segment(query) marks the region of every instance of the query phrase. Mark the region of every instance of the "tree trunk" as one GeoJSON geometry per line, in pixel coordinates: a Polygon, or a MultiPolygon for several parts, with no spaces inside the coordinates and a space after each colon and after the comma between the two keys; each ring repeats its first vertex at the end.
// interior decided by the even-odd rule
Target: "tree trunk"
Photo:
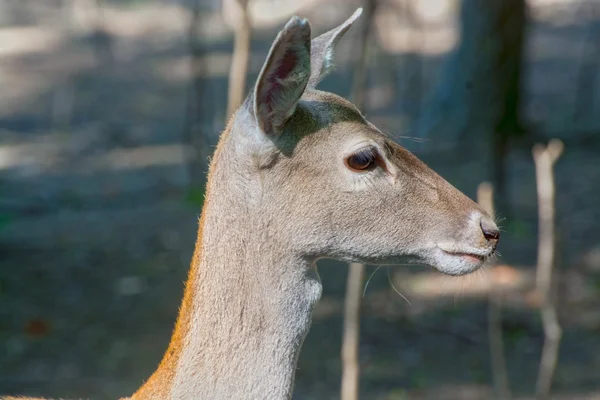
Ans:
{"type": "Polygon", "coordinates": [[[429,149],[450,150],[460,142],[469,144],[468,149],[490,155],[493,179],[499,196],[503,197],[505,188],[504,175],[504,161],[511,139],[524,133],[520,118],[522,57],[526,23],[526,9],[525,0],[462,0],[460,16],[460,42],[454,52],[449,58],[438,83],[427,102],[417,125],[419,137],[431,139],[425,143],[429,149]]]}

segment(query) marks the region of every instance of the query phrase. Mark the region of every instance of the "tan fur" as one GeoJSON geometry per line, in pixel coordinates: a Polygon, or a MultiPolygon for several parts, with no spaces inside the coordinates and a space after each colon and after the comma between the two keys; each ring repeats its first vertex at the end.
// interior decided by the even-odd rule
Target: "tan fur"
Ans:
{"type": "MultiPolygon", "coordinates": [[[[197,239],[184,291],[184,295],[173,334],[167,350],[158,368],[145,384],[141,386],[131,399],[151,399],[156,398],[164,399],[169,398],[171,384],[173,381],[179,357],[184,346],[184,340],[190,329],[190,325],[191,311],[195,303],[195,289],[198,285],[197,279],[199,278],[198,268],[202,252],[202,241],[204,226],[205,214],[203,211],[200,218],[197,239]]],[[[210,180],[216,167],[216,160],[219,159],[223,142],[228,135],[231,128],[232,119],[230,120],[218,144],[214,154],[214,161],[210,166],[207,179],[210,180]]],[[[205,201],[203,209],[207,208],[211,199],[210,190],[208,186],[205,196],[205,201]]]]}
{"type": "Polygon", "coordinates": [[[475,271],[494,253],[497,239],[483,232],[483,224],[493,231],[496,227],[484,211],[404,148],[390,140],[364,118],[352,103],[334,94],[315,90],[314,86],[330,67],[332,48],[356,18],[356,14],[339,27],[312,41],[318,44],[311,50],[306,38],[310,33],[308,22],[297,18],[291,20],[276,39],[253,94],[234,115],[221,137],[209,170],[206,198],[199,225],[198,236],[182,303],[171,342],[157,370],[131,398],[135,400],[158,399],[288,399],[292,396],[297,359],[311,322],[312,311],[321,294],[321,283],[315,266],[318,259],[327,258],[375,264],[397,264],[412,262],[432,266],[447,274],[460,275],[475,271]],[[351,171],[345,163],[346,158],[366,148],[373,149],[377,155],[376,167],[363,172],[351,171]],[[310,65],[320,66],[312,72],[310,65]]]}

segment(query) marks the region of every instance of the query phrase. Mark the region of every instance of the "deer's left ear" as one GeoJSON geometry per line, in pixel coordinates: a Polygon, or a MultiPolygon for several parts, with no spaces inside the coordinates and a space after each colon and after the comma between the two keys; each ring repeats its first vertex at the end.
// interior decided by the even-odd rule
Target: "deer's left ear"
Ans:
{"type": "Polygon", "coordinates": [[[347,19],[344,23],[312,40],[311,47],[311,75],[309,81],[308,86],[314,88],[327,74],[333,70],[334,66],[334,51],[337,44],[347,31],[362,14],[362,8],[358,8],[351,17],[347,19]]]}
{"type": "Polygon", "coordinates": [[[293,114],[300,99],[306,88],[310,75],[310,64],[311,29],[307,20],[296,17],[292,17],[274,41],[269,54],[258,78],[254,93],[254,113],[259,127],[263,134],[273,140],[281,133],[286,122],[293,114]]]}

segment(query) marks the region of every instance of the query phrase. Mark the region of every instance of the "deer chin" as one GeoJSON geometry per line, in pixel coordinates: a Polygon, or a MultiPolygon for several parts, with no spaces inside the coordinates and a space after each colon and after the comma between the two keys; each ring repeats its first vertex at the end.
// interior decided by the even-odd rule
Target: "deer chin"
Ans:
{"type": "Polygon", "coordinates": [[[473,272],[485,265],[487,261],[494,253],[494,249],[461,248],[457,246],[445,246],[438,243],[430,257],[431,265],[439,271],[445,274],[455,276],[465,275],[473,272]]]}

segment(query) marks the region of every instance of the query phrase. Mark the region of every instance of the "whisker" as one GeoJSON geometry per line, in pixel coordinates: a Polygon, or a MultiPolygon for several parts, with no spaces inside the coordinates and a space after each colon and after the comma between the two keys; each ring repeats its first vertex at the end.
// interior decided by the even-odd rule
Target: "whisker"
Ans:
{"type": "Polygon", "coordinates": [[[463,287],[463,295],[464,297],[465,288],[468,286],[472,286],[474,278],[475,279],[476,279],[476,275],[474,274],[470,274],[466,276],[466,283],[463,287]]]}
{"type": "Polygon", "coordinates": [[[396,138],[405,140],[409,140],[414,142],[421,143],[429,142],[432,140],[428,138],[423,138],[408,136],[396,136],[396,138]]]}
{"type": "Polygon", "coordinates": [[[483,272],[486,280],[490,280],[492,277],[493,271],[493,267],[491,264],[486,266],[484,271],[483,272]]]}
{"type": "MultiPolygon", "coordinates": [[[[401,139],[406,140],[410,140],[414,142],[420,142],[418,143],[429,142],[433,141],[429,138],[427,138],[412,136],[401,135],[392,131],[390,131],[384,126],[383,126],[379,128],[379,131],[386,136],[395,140],[401,139]]],[[[406,131],[407,133],[410,131],[406,131]]]]}
{"type": "Polygon", "coordinates": [[[394,139],[396,138],[396,135],[393,133],[387,130],[387,129],[382,128],[380,129],[379,129],[381,133],[385,135],[387,137],[394,139]]]}
{"type": "Polygon", "coordinates": [[[362,297],[364,298],[366,293],[366,291],[370,282],[373,277],[381,267],[381,265],[379,265],[369,277],[367,281],[366,282],[365,287],[363,291],[362,297]]]}
{"type": "Polygon", "coordinates": [[[484,286],[485,287],[491,280],[493,271],[492,266],[492,264],[490,264],[486,263],[480,271],[481,271],[482,282],[484,286]]]}
{"type": "Polygon", "coordinates": [[[371,176],[367,176],[366,179],[367,183],[370,184],[373,189],[377,192],[379,192],[379,191],[371,176]]]}
{"type": "Polygon", "coordinates": [[[397,294],[403,298],[409,305],[412,305],[409,300],[396,289],[391,279],[389,267],[387,270],[388,280],[391,286],[397,294]]]}
{"type": "Polygon", "coordinates": [[[485,268],[485,263],[482,267],[475,271],[475,278],[479,280],[484,279],[483,272],[483,268],[485,268]]]}
{"type": "Polygon", "coordinates": [[[455,308],[457,304],[456,299],[457,301],[457,297],[459,297],[462,299],[464,296],[465,286],[467,282],[466,283],[466,279],[470,279],[470,275],[467,275],[465,279],[465,275],[463,275],[458,278],[461,280],[461,285],[460,289],[455,298],[455,308]]]}
{"type": "MultiPolygon", "coordinates": [[[[453,301],[454,305],[453,303],[455,310],[457,306],[457,299],[459,295],[459,291],[455,292],[454,291],[453,301]]],[[[461,279],[457,277],[456,277],[456,279],[461,279]]]]}
{"type": "Polygon", "coordinates": [[[445,274],[441,274],[442,279],[441,280],[441,287],[442,291],[447,291],[448,287],[449,284],[450,286],[451,279],[453,279],[454,278],[450,276],[445,274]]]}
{"type": "Polygon", "coordinates": [[[508,219],[505,217],[501,217],[497,214],[494,216],[493,217],[494,221],[497,226],[499,231],[502,232],[507,232],[506,228],[502,226],[500,224],[508,219]]]}

